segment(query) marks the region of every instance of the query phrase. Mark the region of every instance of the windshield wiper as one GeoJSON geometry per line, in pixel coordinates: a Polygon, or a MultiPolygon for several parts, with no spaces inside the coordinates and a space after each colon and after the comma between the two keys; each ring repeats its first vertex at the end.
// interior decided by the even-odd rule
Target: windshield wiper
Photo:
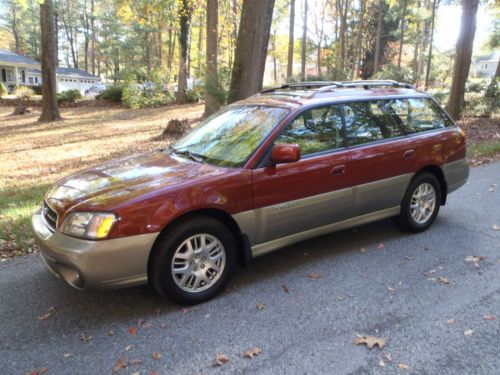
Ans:
{"type": "Polygon", "coordinates": [[[204,163],[206,158],[202,155],[188,151],[189,150],[180,150],[176,149],[170,145],[169,144],[169,148],[172,153],[189,157],[190,159],[195,161],[199,163],[204,163]]]}

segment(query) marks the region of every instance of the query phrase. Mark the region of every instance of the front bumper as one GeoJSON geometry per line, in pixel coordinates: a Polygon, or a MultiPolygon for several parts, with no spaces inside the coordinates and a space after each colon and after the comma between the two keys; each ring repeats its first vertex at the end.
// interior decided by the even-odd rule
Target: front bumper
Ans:
{"type": "Polygon", "coordinates": [[[63,279],[72,286],[79,289],[113,289],[139,285],[147,283],[147,264],[150,251],[159,233],[155,233],[98,241],[85,240],[72,237],[57,231],[53,233],[47,227],[40,211],[36,211],[32,218],[32,225],[36,241],[40,249],[42,258],[50,271],[63,279]]]}

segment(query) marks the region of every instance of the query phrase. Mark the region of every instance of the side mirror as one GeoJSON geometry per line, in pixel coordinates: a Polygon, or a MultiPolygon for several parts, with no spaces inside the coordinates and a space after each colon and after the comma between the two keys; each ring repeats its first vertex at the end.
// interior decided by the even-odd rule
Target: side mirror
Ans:
{"type": "Polygon", "coordinates": [[[271,154],[271,160],[274,164],[289,163],[296,162],[300,160],[301,156],[300,146],[296,144],[278,144],[273,147],[271,154]]]}

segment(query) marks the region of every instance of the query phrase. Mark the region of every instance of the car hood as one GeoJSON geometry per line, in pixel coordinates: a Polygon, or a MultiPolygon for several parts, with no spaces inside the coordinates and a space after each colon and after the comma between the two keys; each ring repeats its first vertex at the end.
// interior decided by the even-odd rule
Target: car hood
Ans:
{"type": "Polygon", "coordinates": [[[156,194],[160,191],[174,187],[178,188],[188,183],[192,186],[193,182],[226,173],[228,169],[190,161],[180,157],[170,155],[161,150],[149,153],[116,160],[84,170],[59,181],[49,190],[46,196],[46,201],[58,211],[65,211],[76,207],[83,210],[111,210],[120,205],[145,195],[156,194]]]}

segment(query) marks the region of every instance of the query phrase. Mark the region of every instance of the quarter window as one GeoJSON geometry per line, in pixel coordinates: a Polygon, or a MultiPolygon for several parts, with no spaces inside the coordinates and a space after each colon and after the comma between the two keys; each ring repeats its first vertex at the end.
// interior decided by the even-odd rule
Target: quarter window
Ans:
{"type": "Polygon", "coordinates": [[[415,133],[443,128],[454,125],[451,121],[441,109],[437,106],[435,102],[427,98],[412,98],[408,99],[401,99],[393,100],[391,105],[404,127],[407,133],[415,133]]]}
{"type": "Polygon", "coordinates": [[[299,145],[303,156],[320,152],[344,147],[342,132],[342,122],[339,108],[336,106],[329,106],[325,107],[315,108],[303,112],[289,124],[285,128],[279,136],[275,140],[275,144],[291,143],[295,143],[299,145]]]}

